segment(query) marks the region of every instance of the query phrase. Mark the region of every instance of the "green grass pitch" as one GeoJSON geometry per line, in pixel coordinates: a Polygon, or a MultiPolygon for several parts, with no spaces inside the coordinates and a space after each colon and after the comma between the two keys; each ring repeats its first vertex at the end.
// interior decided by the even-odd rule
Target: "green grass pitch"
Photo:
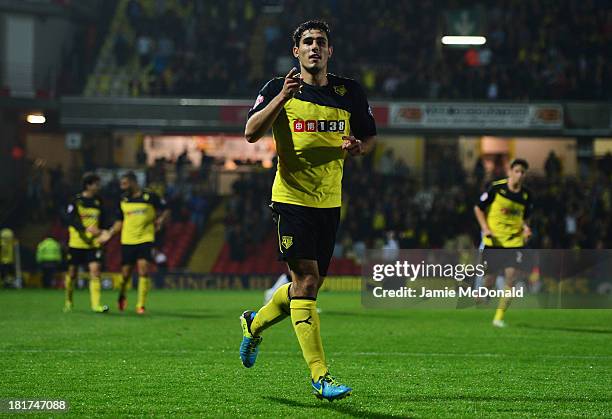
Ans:
{"type": "Polygon", "coordinates": [[[68,416],[291,417],[492,417],[525,416],[537,417],[612,416],[612,310],[510,310],[506,316],[510,327],[501,331],[490,326],[493,310],[416,311],[362,309],[358,293],[326,292],[320,296],[323,341],[332,373],[355,390],[350,398],[332,403],[317,400],[311,393],[308,372],[290,324],[287,320],[266,331],[256,365],[250,369],[243,368],[237,355],[241,334],[238,318],[243,309],[260,307],[263,293],[252,291],[152,291],[146,317],[134,315],[135,294],[130,294],[130,312],[118,313],[115,309],[116,293],[104,292],[102,301],[113,302],[111,313],[104,315],[89,313],[87,291],[76,292],[74,313],[62,314],[63,296],[62,291],[0,290],[0,399],[25,398],[66,399],[71,407],[68,416]]]}

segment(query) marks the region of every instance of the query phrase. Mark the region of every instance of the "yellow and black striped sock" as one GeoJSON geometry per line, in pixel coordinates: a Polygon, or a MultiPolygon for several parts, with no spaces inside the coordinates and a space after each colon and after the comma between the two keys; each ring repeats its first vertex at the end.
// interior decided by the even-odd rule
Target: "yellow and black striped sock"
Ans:
{"type": "Polygon", "coordinates": [[[291,320],[301,348],[305,360],[310,370],[312,379],[316,381],[328,372],[320,332],[320,321],[316,305],[316,300],[307,298],[293,297],[290,302],[291,320]]]}
{"type": "Polygon", "coordinates": [[[149,277],[145,276],[139,276],[138,283],[138,299],[136,307],[141,308],[145,307],[148,292],[151,287],[151,281],[149,277]]]}
{"type": "Polygon", "coordinates": [[[101,282],[100,277],[91,276],[89,281],[90,301],[92,310],[96,310],[100,307],[101,291],[101,282]]]}
{"type": "Polygon", "coordinates": [[[281,321],[290,315],[290,306],[289,289],[291,282],[278,288],[273,295],[272,299],[258,311],[251,325],[251,332],[254,336],[258,336],[262,332],[269,327],[281,321]]]}

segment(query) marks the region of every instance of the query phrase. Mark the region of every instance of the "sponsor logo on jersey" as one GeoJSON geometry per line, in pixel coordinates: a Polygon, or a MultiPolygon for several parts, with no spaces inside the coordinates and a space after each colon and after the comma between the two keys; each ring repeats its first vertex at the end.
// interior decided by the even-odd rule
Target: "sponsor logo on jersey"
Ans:
{"type": "Polygon", "coordinates": [[[507,216],[517,217],[522,215],[522,211],[521,210],[517,208],[507,207],[502,207],[500,210],[502,214],[506,215],[507,216]]]}
{"type": "Polygon", "coordinates": [[[346,128],[346,120],[305,120],[297,119],[293,121],[293,132],[335,132],[344,133],[346,128]]]}
{"type": "Polygon", "coordinates": [[[147,210],[145,209],[136,209],[132,210],[129,210],[124,213],[128,216],[132,216],[137,215],[146,214],[147,210]]]}

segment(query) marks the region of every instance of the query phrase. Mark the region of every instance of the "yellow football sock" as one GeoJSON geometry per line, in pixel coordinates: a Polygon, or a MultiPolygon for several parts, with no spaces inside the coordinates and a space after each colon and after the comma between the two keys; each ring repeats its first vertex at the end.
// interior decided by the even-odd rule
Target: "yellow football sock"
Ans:
{"type": "Polygon", "coordinates": [[[69,276],[71,275],[66,275],[65,278],[65,302],[71,304],[73,303],[73,292],[74,288],[73,279],[69,276]]]}
{"type": "MultiPolygon", "coordinates": [[[[510,305],[511,301],[511,297],[501,297],[499,301],[498,307],[495,313],[494,320],[498,321],[499,320],[503,320],[506,311],[510,305]]],[[[507,287],[506,286],[506,290],[511,290],[511,288],[507,287]]]]}
{"type": "Polygon", "coordinates": [[[146,300],[148,292],[151,287],[151,281],[149,277],[144,276],[140,276],[138,282],[138,299],[136,307],[139,308],[145,307],[146,300]]]}
{"type": "Polygon", "coordinates": [[[320,334],[320,321],[316,306],[316,300],[304,299],[294,297],[290,302],[291,316],[291,320],[299,342],[304,358],[308,365],[310,370],[312,379],[316,381],[321,377],[325,376],[328,371],[326,364],[325,357],[320,334]]]}
{"type": "Polygon", "coordinates": [[[257,336],[266,329],[284,319],[290,315],[290,307],[289,288],[291,284],[289,283],[282,286],[275,291],[271,300],[257,312],[257,314],[253,320],[251,326],[251,333],[255,336],[257,336]]]}
{"type": "Polygon", "coordinates": [[[100,277],[96,277],[92,276],[89,281],[90,299],[91,306],[92,310],[96,310],[100,306],[101,292],[101,282],[100,277]]]}

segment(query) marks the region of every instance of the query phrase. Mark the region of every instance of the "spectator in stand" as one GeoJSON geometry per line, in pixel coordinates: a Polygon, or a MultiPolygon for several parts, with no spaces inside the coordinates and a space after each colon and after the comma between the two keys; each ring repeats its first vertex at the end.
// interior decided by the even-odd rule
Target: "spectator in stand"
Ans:
{"type": "MultiPolygon", "coordinates": [[[[265,8],[235,0],[207,4],[194,0],[149,2],[142,0],[129,0],[126,11],[129,30],[138,35],[136,53],[144,65],[153,58],[152,95],[249,96],[262,82],[265,74],[278,73],[279,58],[290,48],[279,34],[289,33],[295,16],[320,16],[336,28],[333,38],[349,48],[338,53],[332,71],[343,74],[348,64],[359,70],[355,78],[362,81],[366,89],[376,95],[390,98],[507,100],[568,99],[610,100],[612,96],[612,63],[605,58],[609,55],[608,46],[612,40],[612,11],[600,1],[542,0],[485,3],[482,10],[483,33],[488,39],[484,46],[463,50],[440,46],[438,35],[447,29],[444,13],[450,9],[473,9],[474,5],[449,0],[413,2],[409,0],[397,0],[375,8],[366,0],[338,0],[328,4],[306,3],[290,0],[279,3],[279,11],[271,22],[266,24],[269,14],[261,13],[265,8]],[[355,31],[366,34],[357,48],[352,42],[355,31]],[[350,26],[338,24],[340,15],[350,26]],[[244,68],[250,68],[250,74],[241,74],[244,68]],[[243,33],[253,34],[253,38],[244,38],[243,33]],[[210,57],[215,57],[215,65],[210,65],[210,57]],[[162,76],[167,69],[172,78],[162,76]],[[376,30],[367,30],[373,24],[376,30]]],[[[118,67],[126,67],[130,48],[124,35],[115,37],[115,53],[118,67]]],[[[147,93],[147,83],[134,82],[134,94],[147,93]]]]}

